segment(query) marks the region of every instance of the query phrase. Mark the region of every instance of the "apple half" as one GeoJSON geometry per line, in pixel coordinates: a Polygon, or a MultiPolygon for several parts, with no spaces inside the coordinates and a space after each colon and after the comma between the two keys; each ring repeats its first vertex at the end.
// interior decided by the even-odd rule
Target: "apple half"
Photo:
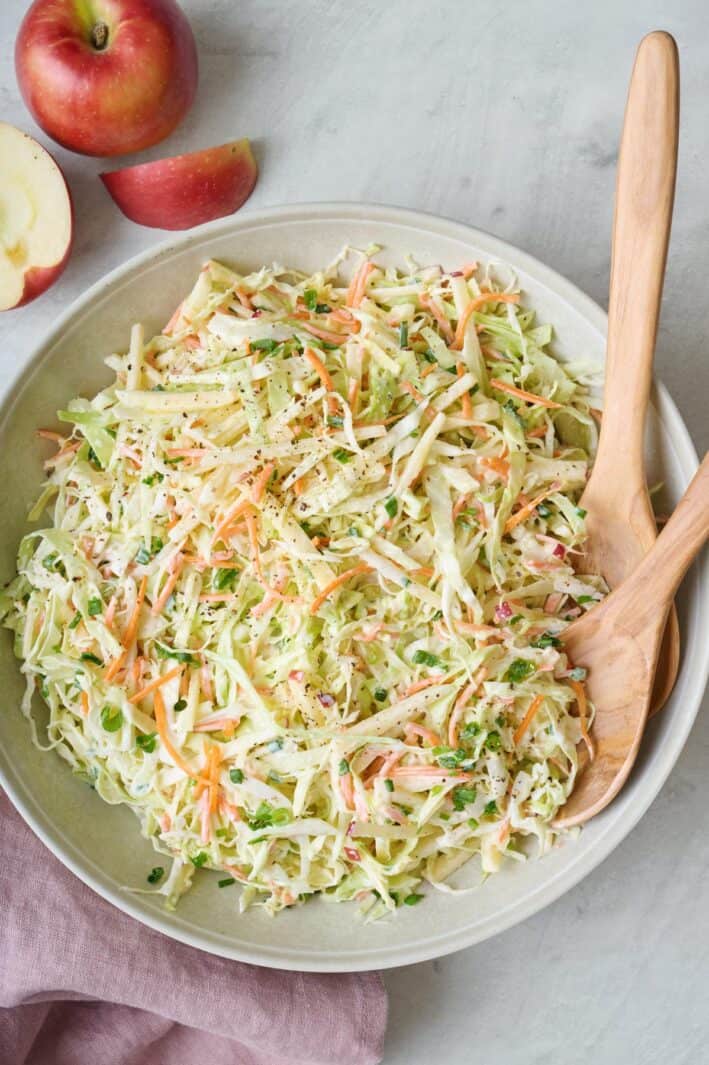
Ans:
{"type": "Polygon", "coordinates": [[[27,303],[45,291],[59,276],[67,263],[71,249],[73,229],[73,213],[69,190],[61,170],[50,154],[29,135],[9,124],[0,121],[0,310],[15,308],[27,303]]]}
{"type": "Polygon", "coordinates": [[[101,174],[101,178],[113,199],[124,214],[133,221],[145,226],[170,230],[183,230],[235,212],[248,198],[256,182],[258,169],[247,138],[198,151],[101,174]]]}

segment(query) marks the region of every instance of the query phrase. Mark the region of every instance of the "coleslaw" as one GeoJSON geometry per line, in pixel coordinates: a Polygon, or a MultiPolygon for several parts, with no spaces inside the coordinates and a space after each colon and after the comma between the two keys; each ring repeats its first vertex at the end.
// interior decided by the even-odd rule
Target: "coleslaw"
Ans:
{"type": "Polygon", "coordinates": [[[561,642],[565,625],[605,594],[601,578],[576,575],[571,560],[584,541],[584,512],[577,506],[597,439],[588,372],[580,365],[563,364],[548,351],[552,330],[523,305],[514,277],[473,263],[451,272],[410,262],[402,269],[380,264],[372,247],[361,253],[348,248],[327,268],[310,276],[275,265],[243,276],[212,260],[161,333],[146,342],[141,325],[133,326],[129,350],[106,359],[116,379],[93,399],[75,398],[58,416],[69,432],[39,431],[57,444],[32,521],[50,510],[50,522],[22,539],[15,579],[0,594],[0,620],[13,631],[27,686],[22,708],[36,733],[32,702],[38,691],[48,709],[48,743],[108,802],[128,804],[171,868],[154,867],[147,880],[173,906],[201,867],[221,871],[220,887],[240,883],[239,906],[263,905],[271,914],[318,894],[335,901],[356,900],[372,917],[421,900],[427,886],[453,892],[449,877],[477,854],[485,875],[555,844],[554,816],[573,789],[582,743],[593,753],[582,671],[568,661],[561,642]],[[340,272],[353,259],[356,267],[348,284],[340,272]]]}

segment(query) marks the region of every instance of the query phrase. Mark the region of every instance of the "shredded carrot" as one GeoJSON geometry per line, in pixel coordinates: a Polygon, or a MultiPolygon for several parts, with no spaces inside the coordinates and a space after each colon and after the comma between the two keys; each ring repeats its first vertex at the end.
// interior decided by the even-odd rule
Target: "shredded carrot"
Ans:
{"type": "Polygon", "coordinates": [[[224,717],[205,722],[199,722],[194,726],[193,731],[198,732],[204,732],[221,731],[229,733],[233,733],[240,722],[240,718],[228,718],[224,717]]]}
{"type": "Polygon", "coordinates": [[[354,377],[350,381],[348,388],[348,403],[354,415],[357,411],[357,406],[359,395],[359,383],[354,377]]]}
{"type": "Polygon", "coordinates": [[[466,781],[471,779],[471,774],[458,770],[452,771],[430,765],[408,765],[404,766],[398,765],[389,770],[389,775],[393,778],[401,778],[405,779],[414,776],[419,776],[427,778],[431,780],[466,781]]]}
{"type": "Polygon", "coordinates": [[[458,322],[452,347],[453,349],[458,350],[462,349],[464,340],[465,332],[471,314],[482,306],[489,302],[500,302],[515,303],[519,302],[519,294],[515,294],[488,292],[483,292],[479,296],[472,299],[468,304],[461,315],[458,322]]]}
{"type": "Polygon", "coordinates": [[[230,527],[234,519],[238,517],[248,510],[251,504],[249,499],[245,496],[243,496],[231,506],[222,519],[212,536],[211,543],[213,546],[223,536],[230,527]]]}
{"type": "Polygon", "coordinates": [[[421,379],[425,379],[426,377],[437,369],[437,365],[433,364],[429,364],[421,371],[420,375],[421,379]]]}
{"type": "Polygon", "coordinates": [[[293,483],[293,488],[295,496],[298,497],[302,494],[303,490],[303,478],[299,476],[293,483]]]}
{"type": "Polygon", "coordinates": [[[540,694],[533,699],[526,712],[522,720],[514,733],[513,738],[515,744],[519,744],[521,740],[531,723],[539,709],[544,699],[544,695],[540,694]]]}
{"type": "Polygon", "coordinates": [[[309,611],[310,615],[315,615],[323,603],[335,590],[352,577],[371,571],[371,567],[365,563],[361,563],[345,571],[325,586],[311,604],[309,611]]]}
{"type": "Polygon", "coordinates": [[[468,505],[468,495],[462,495],[458,497],[452,509],[452,516],[454,520],[457,518],[468,505]]]}
{"type": "Polygon", "coordinates": [[[480,459],[480,463],[487,468],[492,470],[497,473],[502,477],[506,479],[509,475],[510,469],[510,464],[508,460],[504,458],[495,456],[485,456],[480,459]]]}
{"type": "Polygon", "coordinates": [[[587,700],[585,690],[583,684],[578,681],[570,680],[569,683],[575,695],[578,706],[580,726],[583,740],[586,745],[591,762],[595,756],[595,750],[593,742],[589,734],[587,724],[587,700]]]}
{"type": "Polygon", "coordinates": [[[563,405],[554,401],[527,391],[518,388],[499,379],[490,379],[490,386],[497,390],[524,400],[530,403],[552,409],[561,409],[563,405]]]}
{"type": "Polygon", "coordinates": [[[519,524],[526,520],[534,511],[538,505],[542,503],[548,496],[559,489],[561,484],[554,482],[550,487],[525,504],[507,519],[504,529],[505,534],[509,532],[519,524]]]}
{"type": "Polygon", "coordinates": [[[217,592],[215,593],[203,593],[198,596],[199,602],[210,603],[230,602],[237,598],[236,593],[217,592]]]}
{"type": "Polygon", "coordinates": [[[433,685],[445,682],[447,677],[443,674],[438,674],[420,680],[413,683],[406,688],[404,692],[404,697],[410,696],[433,685]]]}
{"type": "Polygon", "coordinates": [[[325,342],[341,346],[347,339],[347,334],[339,333],[332,331],[323,329],[307,321],[303,321],[301,327],[309,333],[325,342]]]}
{"type": "Polygon", "coordinates": [[[449,345],[454,341],[454,334],[450,323],[442,309],[436,301],[427,293],[423,293],[419,298],[420,303],[425,309],[429,310],[436,320],[443,335],[449,345]]]}
{"type": "Polygon", "coordinates": [[[81,695],[81,707],[83,715],[88,715],[89,711],[89,697],[87,692],[82,690],[81,695]]]}
{"type": "Polygon", "coordinates": [[[338,780],[340,789],[345,805],[348,810],[354,809],[354,787],[351,773],[347,773],[339,776],[338,780]]]}
{"type": "Polygon", "coordinates": [[[405,734],[415,736],[420,738],[426,742],[432,747],[438,747],[444,745],[441,737],[434,731],[424,726],[410,722],[405,726],[405,734]]]}
{"type": "Polygon", "coordinates": [[[262,498],[269,480],[275,468],[274,463],[267,463],[262,470],[256,479],[252,491],[252,501],[258,503],[262,498]]]}
{"type": "Polygon", "coordinates": [[[155,616],[160,614],[171,595],[179,579],[184,564],[184,560],[181,555],[177,555],[177,560],[173,563],[172,570],[169,575],[162,590],[152,606],[151,613],[155,616]]]}
{"type": "Polygon", "coordinates": [[[312,348],[305,348],[304,352],[304,356],[313,369],[315,370],[327,392],[334,392],[334,385],[329,372],[322,361],[312,348]]]}
{"type": "Polygon", "coordinates": [[[111,682],[123,667],[129,651],[125,649],[111,662],[110,662],[105,672],[103,678],[105,682],[111,682]]]}
{"type": "Polygon", "coordinates": [[[67,455],[77,451],[81,445],[81,441],[74,441],[68,443],[64,446],[52,457],[46,460],[43,464],[44,468],[47,469],[53,468],[59,461],[67,455]]]}
{"type": "Polygon", "coordinates": [[[245,308],[252,311],[255,309],[252,301],[248,294],[242,288],[235,288],[234,293],[239,303],[245,308]]]}
{"type": "Polygon", "coordinates": [[[180,318],[183,306],[182,301],[176,308],[168,322],[163,329],[163,335],[171,335],[175,326],[180,318]]]}
{"type": "Polygon", "coordinates": [[[137,595],[135,604],[126,628],[122,643],[124,648],[129,648],[135,640],[137,633],[140,612],[145,598],[148,578],[145,574],[141,581],[137,595]]]}
{"type": "Polygon", "coordinates": [[[154,711],[157,730],[161,740],[168,753],[178,767],[190,777],[196,779],[198,775],[194,770],[182,757],[173,745],[169,735],[165,706],[160,689],[158,688],[155,693],[154,700],[154,711]]]}
{"type": "Polygon", "coordinates": [[[422,402],[426,399],[421,392],[417,390],[411,382],[406,381],[401,384],[401,389],[409,394],[418,403],[422,402]]]}
{"type": "Polygon", "coordinates": [[[364,261],[357,272],[352,279],[346,297],[346,306],[355,308],[359,307],[365,294],[367,281],[371,272],[375,269],[375,265],[368,261],[364,261]]]}
{"type": "Polygon", "coordinates": [[[466,280],[470,278],[475,272],[478,268],[478,262],[470,262],[462,266],[460,272],[466,280]]]}
{"type": "Polygon", "coordinates": [[[51,430],[39,428],[35,431],[35,435],[40,438],[50,440],[62,446],[66,443],[66,437],[59,433],[51,430]]]}
{"type": "Polygon", "coordinates": [[[543,438],[546,434],[547,430],[547,426],[543,425],[535,428],[529,431],[525,434],[527,438],[543,438]]]}
{"type": "Polygon", "coordinates": [[[328,317],[335,321],[349,326],[353,328],[361,326],[359,322],[349,311],[344,308],[339,308],[333,311],[330,311],[328,317]]]}
{"type": "Polygon", "coordinates": [[[182,666],[177,666],[163,676],[155,678],[144,687],[135,693],[128,701],[132,704],[137,704],[148,695],[155,691],[170,680],[182,673],[182,666]]]}
{"type": "Polygon", "coordinates": [[[112,629],[117,603],[117,595],[114,594],[111,598],[104,614],[104,623],[109,630],[112,629]]]}

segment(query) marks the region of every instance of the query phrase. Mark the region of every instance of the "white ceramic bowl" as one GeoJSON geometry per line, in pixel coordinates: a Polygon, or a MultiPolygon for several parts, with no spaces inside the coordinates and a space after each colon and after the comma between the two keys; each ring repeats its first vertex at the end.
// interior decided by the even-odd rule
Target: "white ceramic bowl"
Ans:
{"type": "MultiPolygon", "coordinates": [[[[18,710],[23,685],[6,630],[0,634],[0,683],[5,694],[0,721],[0,780],[24,818],[50,849],[80,878],[125,912],[172,937],[223,956],[286,969],[340,971],[379,968],[412,963],[457,950],[506,929],[556,899],[599,864],[633,827],[660,789],[680,753],[700,703],[709,664],[709,595],[698,565],[686,579],[679,602],[684,657],[674,694],[660,717],[650,724],[634,774],[620,797],[579,836],[539,862],[511,865],[471,894],[452,898],[429,889],[425,904],[366,925],[352,908],[316,901],[272,919],[257,910],[238,915],[236,890],[217,890],[218,873],[202,873],[175,913],[164,911],[161,898],[128,893],[126,887],[145,887],[146,873],[155,862],[155,851],[139,834],[137,821],[126,807],[110,807],[76,778],[58,756],[38,752],[31,744],[29,730],[18,710]]],[[[139,256],[98,282],[62,316],[6,399],[0,413],[0,482],[4,489],[0,515],[0,581],[12,577],[17,544],[25,529],[25,516],[38,491],[43,472],[31,430],[54,422],[54,411],[76,393],[91,394],[110,380],[102,357],[127,345],[130,324],[141,319],[149,333],[160,329],[208,256],[222,259],[245,271],[275,260],[310,271],[328,262],[346,241],[363,248],[373,241],[384,245],[386,260],[399,262],[409,252],[421,263],[444,263],[449,269],[474,258],[511,263],[519,275],[525,301],[557,328],[556,349],[562,357],[603,358],[606,319],[601,309],[571,284],[529,256],[480,231],[418,213],[382,207],[343,205],[309,205],[241,214],[177,238],[139,256]]],[[[647,448],[651,481],[664,480],[671,503],[680,496],[698,463],[682,419],[665,390],[659,385],[654,393],[647,448]]]]}

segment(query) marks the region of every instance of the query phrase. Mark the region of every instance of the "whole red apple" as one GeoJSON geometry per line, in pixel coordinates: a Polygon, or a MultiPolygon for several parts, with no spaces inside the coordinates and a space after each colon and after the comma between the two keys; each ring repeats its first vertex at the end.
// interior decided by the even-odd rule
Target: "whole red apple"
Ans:
{"type": "Polygon", "coordinates": [[[166,138],[187,113],[194,99],[198,75],[196,47],[189,22],[175,0],[34,0],[20,26],[15,52],[17,78],[25,103],[45,132],[63,146],[88,155],[110,156],[139,151],[166,138]]]}

